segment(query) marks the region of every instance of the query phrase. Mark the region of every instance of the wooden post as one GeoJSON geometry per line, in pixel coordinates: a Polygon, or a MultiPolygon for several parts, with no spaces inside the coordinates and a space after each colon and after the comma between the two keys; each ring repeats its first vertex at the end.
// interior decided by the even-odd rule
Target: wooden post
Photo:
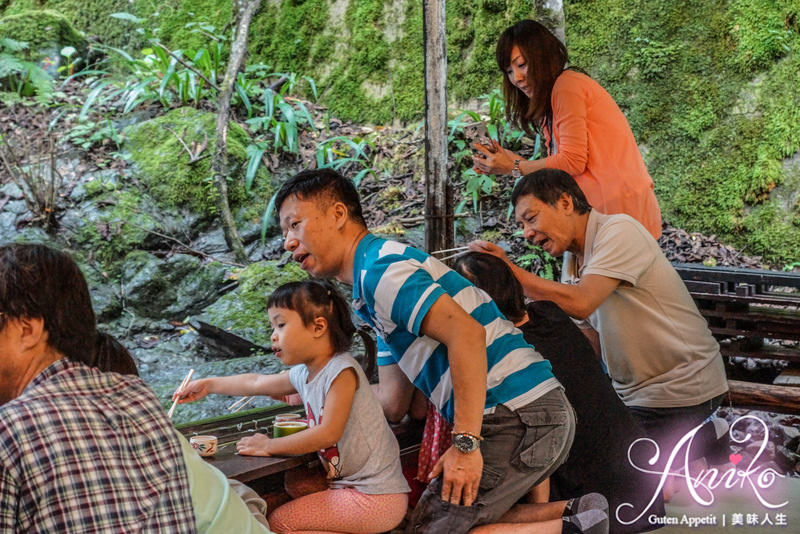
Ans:
{"type": "Polygon", "coordinates": [[[425,232],[425,247],[429,251],[453,248],[454,238],[452,192],[447,173],[447,93],[446,88],[447,68],[445,17],[445,0],[423,0],[424,19],[423,23],[425,68],[425,105],[426,109],[425,132],[425,169],[426,173],[425,232]]]}

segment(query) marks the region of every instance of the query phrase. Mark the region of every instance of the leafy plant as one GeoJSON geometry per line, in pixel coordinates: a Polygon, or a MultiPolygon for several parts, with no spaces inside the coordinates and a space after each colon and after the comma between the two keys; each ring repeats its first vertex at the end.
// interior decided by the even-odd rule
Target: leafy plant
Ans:
{"type": "Polygon", "coordinates": [[[6,89],[20,97],[35,96],[41,101],[48,101],[53,93],[53,84],[52,80],[45,70],[35,63],[21,58],[20,53],[28,48],[28,44],[8,38],[0,38],[0,89],[6,89]]]}
{"type": "MultiPolygon", "coordinates": [[[[316,132],[314,121],[304,101],[288,96],[296,87],[300,81],[304,80],[309,84],[316,99],[317,92],[316,85],[312,78],[291,73],[267,72],[270,67],[261,63],[245,68],[245,76],[241,76],[237,94],[247,110],[249,118],[245,121],[255,136],[246,149],[248,161],[245,177],[246,190],[250,192],[259,169],[266,153],[271,150],[275,154],[282,152],[297,154],[299,150],[299,139],[302,129],[306,128],[316,132]],[[254,80],[258,78],[279,78],[276,82],[261,91],[261,100],[252,98],[260,88],[254,80]]],[[[274,210],[274,195],[270,200],[262,217],[262,243],[266,238],[266,232],[274,210]]]]}
{"type": "Polygon", "coordinates": [[[64,139],[69,141],[85,150],[88,150],[98,145],[104,144],[108,140],[112,141],[117,151],[121,148],[122,140],[120,133],[109,118],[104,119],[96,122],[87,118],[79,118],[77,123],[65,134],[64,139]]]}
{"type": "MultiPolygon", "coordinates": [[[[526,242],[528,252],[518,257],[515,262],[519,266],[536,274],[539,276],[549,280],[555,280],[556,276],[560,276],[560,267],[559,260],[551,256],[539,246],[526,242]]],[[[522,231],[518,230],[513,235],[516,237],[522,237],[522,231]]]]}
{"type": "MultiPolygon", "coordinates": [[[[135,31],[144,36],[150,46],[132,54],[120,48],[102,45],[94,46],[114,58],[116,65],[124,71],[123,76],[115,76],[105,71],[95,70],[89,74],[100,76],[90,82],[90,90],[80,115],[85,117],[95,104],[108,103],[121,109],[123,114],[146,102],[156,102],[167,109],[176,105],[192,105],[199,108],[201,102],[215,97],[218,90],[218,80],[225,68],[226,36],[216,33],[213,26],[199,22],[190,22],[185,25],[193,33],[199,33],[206,37],[207,44],[203,47],[171,50],[162,43],[158,36],[158,28],[150,28],[144,23],[148,21],[125,12],[111,14],[113,18],[130,22],[137,26],[135,31]]],[[[246,108],[249,104],[246,93],[235,83],[236,94],[243,99],[246,108]]]]}
{"type": "Polygon", "coordinates": [[[353,139],[343,136],[336,136],[318,144],[316,155],[317,168],[331,168],[345,175],[356,166],[362,167],[353,178],[354,185],[358,187],[363,178],[370,174],[375,175],[375,171],[371,166],[370,158],[367,154],[367,149],[375,150],[374,143],[366,139],[357,138],[353,139]]]}
{"type": "Polygon", "coordinates": [[[251,163],[253,160],[253,156],[257,155],[259,161],[262,154],[271,147],[275,153],[282,151],[297,154],[299,147],[298,141],[301,127],[308,126],[311,130],[316,131],[313,120],[306,106],[301,100],[284,97],[284,94],[294,85],[284,84],[280,90],[276,91],[269,87],[264,90],[262,100],[264,108],[263,115],[251,118],[246,121],[254,133],[262,133],[262,137],[253,144],[258,145],[258,151],[253,151],[251,155],[251,163]]]}
{"type": "Polygon", "coordinates": [[[57,70],[60,74],[65,73],[69,76],[75,75],[76,67],[82,62],[82,58],[78,57],[73,58],[78,51],[72,46],[66,46],[60,51],[60,55],[68,61],[66,65],[59,66],[57,70]]]}
{"type": "Polygon", "coordinates": [[[490,194],[495,182],[494,175],[488,175],[477,173],[473,168],[469,168],[462,172],[462,177],[465,181],[464,190],[465,194],[472,198],[474,211],[478,211],[477,203],[481,193],[486,194],[490,194]]]}
{"type": "Polygon", "coordinates": [[[505,120],[505,103],[502,93],[499,89],[495,89],[490,93],[479,96],[479,100],[483,100],[483,108],[487,111],[488,117],[486,126],[490,138],[499,141],[505,148],[516,151],[519,147],[519,143],[524,134],[524,132],[515,128],[505,120]]]}
{"type": "MultiPolygon", "coordinates": [[[[467,145],[464,132],[469,128],[484,124],[489,138],[499,142],[502,146],[510,150],[517,151],[521,149],[521,142],[524,132],[511,126],[505,119],[505,103],[501,92],[497,89],[481,96],[483,114],[475,111],[464,110],[452,120],[448,121],[448,140],[451,147],[451,156],[454,160],[455,168],[460,169],[463,184],[463,193],[472,199],[473,210],[478,212],[478,201],[482,195],[490,194],[496,181],[495,175],[485,175],[477,173],[470,164],[464,165],[469,162],[474,150],[467,145]]],[[[538,158],[541,151],[540,139],[537,134],[533,157],[538,158]]],[[[462,211],[466,203],[462,202],[458,207],[462,211]]]]}
{"type": "Polygon", "coordinates": [[[789,272],[793,272],[796,269],[800,268],[800,262],[796,261],[791,263],[786,264],[783,268],[783,271],[789,272]]]}

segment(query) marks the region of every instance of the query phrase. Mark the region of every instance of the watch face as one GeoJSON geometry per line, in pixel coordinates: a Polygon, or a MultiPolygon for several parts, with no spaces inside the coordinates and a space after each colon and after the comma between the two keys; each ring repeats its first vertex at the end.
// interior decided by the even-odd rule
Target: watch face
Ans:
{"type": "Polygon", "coordinates": [[[477,440],[469,435],[463,434],[456,434],[453,439],[454,446],[461,452],[470,452],[473,450],[477,449],[477,440]]]}

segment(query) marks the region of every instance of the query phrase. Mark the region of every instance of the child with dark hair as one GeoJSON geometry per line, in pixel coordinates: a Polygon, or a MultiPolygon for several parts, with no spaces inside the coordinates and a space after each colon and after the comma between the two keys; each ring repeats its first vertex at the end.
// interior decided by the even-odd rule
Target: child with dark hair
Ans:
{"type": "Polygon", "coordinates": [[[249,374],[201,379],[191,382],[178,394],[181,403],[197,400],[209,394],[284,396],[298,392],[306,408],[309,430],[274,439],[260,433],[242,440],[237,444],[238,454],[264,456],[301,454],[317,451],[328,474],[330,489],[303,496],[276,509],[269,517],[270,527],[277,532],[332,531],[347,533],[375,533],[389,531],[401,522],[406,512],[408,486],[401,472],[398,444],[384,417],[382,409],[358,363],[347,353],[356,329],[351,321],[349,305],[330,283],[308,280],[282,285],[270,296],[267,304],[269,319],[274,330],[271,338],[276,356],[292,368],[288,373],[269,375],[249,374]]]}
{"type": "Polygon", "coordinates": [[[129,351],[117,340],[111,335],[106,333],[98,332],[97,336],[94,359],[88,364],[104,372],[114,372],[125,375],[130,375],[139,376],[138,370],[135,361],[129,351]]]}
{"type": "MultiPolygon", "coordinates": [[[[577,423],[574,441],[568,458],[550,477],[550,501],[574,498],[593,492],[603,494],[609,502],[610,533],[634,533],[656,528],[647,521],[650,514],[664,515],[663,502],[658,497],[647,514],[642,513],[640,520],[627,525],[620,521],[631,520],[645,508],[655,492],[659,477],[644,476],[633,468],[628,460],[628,448],[636,439],[645,437],[644,431],[617,395],[587,340],[570,318],[553,302],[543,300],[526,303],[521,285],[505,262],[497,257],[486,253],[470,252],[456,260],[454,270],[488,293],[506,317],[520,329],[526,341],[532,345],[551,363],[554,374],[564,386],[567,397],[575,410],[577,423]],[[622,503],[630,503],[634,507],[617,510],[622,503]]],[[[646,465],[646,459],[640,459],[636,465],[646,465]]]]}

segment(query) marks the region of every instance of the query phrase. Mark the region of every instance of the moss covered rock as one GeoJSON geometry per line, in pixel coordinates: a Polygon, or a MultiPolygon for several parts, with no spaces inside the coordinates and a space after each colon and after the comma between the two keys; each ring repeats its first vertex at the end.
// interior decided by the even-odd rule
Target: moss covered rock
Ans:
{"type": "MultiPolygon", "coordinates": [[[[211,215],[216,212],[217,192],[213,184],[210,163],[215,140],[216,116],[211,113],[187,107],[173,110],[164,115],[130,127],[125,130],[127,138],[124,148],[129,151],[138,173],[138,178],[154,198],[167,207],[186,207],[200,214],[211,215]],[[195,157],[190,156],[187,148],[195,150],[195,157]]],[[[243,181],[247,160],[246,147],[249,143],[249,137],[241,126],[231,122],[227,138],[229,175],[228,180],[229,200],[233,209],[248,200],[243,181]]],[[[262,168],[255,184],[263,186],[251,200],[256,203],[268,196],[267,171],[262,168]]]]}
{"type": "Polygon", "coordinates": [[[226,267],[217,262],[203,262],[198,258],[183,254],[177,254],[164,261],[145,251],[134,251],[126,256],[122,270],[120,281],[127,307],[141,316],[159,319],[183,319],[189,315],[198,311],[217,297],[219,288],[225,283],[226,267]]]}
{"type": "Polygon", "coordinates": [[[72,25],[83,33],[104,43],[112,46],[137,48],[143,43],[143,39],[137,34],[132,32],[130,25],[109,15],[120,12],[128,12],[138,16],[148,16],[157,8],[155,4],[141,0],[13,0],[8,3],[5,14],[16,14],[30,10],[43,8],[60,14],[67,18],[72,25]]]}
{"type": "Polygon", "coordinates": [[[252,264],[238,274],[239,286],[233,291],[223,296],[216,302],[205,309],[199,318],[205,322],[235,333],[261,346],[270,346],[271,329],[267,315],[266,305],[267,297],[277,287],[288,282],[307,278],[307,274],[294,262],[280,267],[276,261],[265,261],[252,264]]]}
{"type": "Polygon", "coordinates": [[[797,196],[783,161],[800,151],[800,85],[796,82],[800,66],[800,37],[796,1],[732,0],[719,3],[670,1],[640,3],[635,10],[622,0],[599,0],[592,3],[571,2],[566,4],[567,42],[573,63],[585,68],[608,89],[624,111],[638,139],[647,147],[645,156],[665,218],[686,230],[712,233],[749,253],[775,262],[790,261],[800,257],[799,215],[776,203],[776,198],[797,196]]]}
{"type": "Polygon", "coordinates": [[[51,10],[38,10],[32,9],[21,11],[15,14],[9,14],[0,18],[0,38],[8,38],[28,44],[28,59],[37,61],[46,55],[58,54],[63,47],[70,46],[76,49],[79,54],[86,48],[86,42],[82,34],[76,30],[67,18],[61,13],[51,10]]]}

